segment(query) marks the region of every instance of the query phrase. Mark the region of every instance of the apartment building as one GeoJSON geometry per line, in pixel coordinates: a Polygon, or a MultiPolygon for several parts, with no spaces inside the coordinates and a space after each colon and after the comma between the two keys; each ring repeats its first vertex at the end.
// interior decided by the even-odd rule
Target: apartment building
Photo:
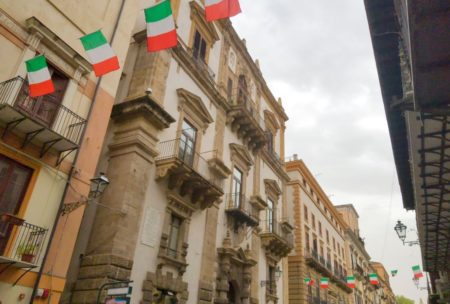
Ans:
{"type": "Polygon", "coordinates": [[[50,0],[16,1],[0,0],[0,53],[2,58],[0,67],[0,303],[58,303],[65,284],[67,271],[86,203],[89,195],[91,180],[94,176],[121,72],[106,75],[101,83],[92,73],[92,68],[78,39],[86,34],[101,28],[111,42],[120,62],[124,63],[137,9],[136,1],[76,1],[50,0]],[[36,98],[30,97],[26,73],[25,62],[38,54],[45,54],[55,89],[54,93],[36,98]]]}
{"type": "Polygon", "coordinates": [[[239,38],[230,21],[205,22],[203,1],[171,1],[178,32],[178,47],[156,53],[147,53],[145,25],[142,18],[138,19],[113,110],[100,166],[110,180],[110,185],[101,199],[99,207],[89,211],[85,219],[85,229],[78,239],[77,253],[72,260],[71,282],[65,292],[67,303],[96,303],[100,285],[112,280],[133,281],[132,303],[266,303],[287,303],[287,256],[293,247],[293,235],[286,198],[286,189],[289,178],[283,167],[285,123],[288,119],[280,101],[273,96],[263,77],[258,64],[248,53],[244,40],[239,38]]]}
{"type": "Polygon", "coordinates": [[[391,288],[389,278],[389,274],[386,270],[382,263],[376,262],[370,262],[371,265],[377,275],[380,282],[380,286],[381,287],[376,290],[377,297],[375,298],[377,299],[375,303],[384,304],[392,304],[396,303],[396,301],[395,296],[391,288]]]}
{"type": "Polygon", "coordinates": [[[288,200],[292,201],[294,212],[294,226],[295,244],[293,253],[289,257],[289,303],[348,303],[353,290],[346,285],[346,280],[348,265],[348,252],[346,248],[346,238],[345,234],[348,227],[326,194],[303,161],[295,157],[286,163],[286,169],[290,178],[288,185],[288,200]],[[320,278],[329,278],[329,287],[325,289],[320,288],[320,278]],[[315,282],[311,285],[304,284],[304,278],[309,278],[315,282]]]}
{"type": "Polygon", "coordinates": [[[348,267],[348,271],[354,275],[356,280],[356,286],[350,303],[361,304],[365,304],[374,303],[375,296],[374,292],[377,287],[371,284],[370,285],[369,274],[374,273],[374,269],[370,266],[370,257],[365,248],[364,239],[360,236],[359,229],[359,216],[356,210],[352,204],[348,204],[344,205],[338,205],[336,208],[345,222],[347,226],[345,233],[346,243],[346,255],[348,267]]]}

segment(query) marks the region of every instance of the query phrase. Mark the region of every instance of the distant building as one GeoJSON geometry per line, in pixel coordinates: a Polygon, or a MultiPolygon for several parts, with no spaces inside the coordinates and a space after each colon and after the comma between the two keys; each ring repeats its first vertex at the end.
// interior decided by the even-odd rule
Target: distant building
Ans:
{"type": "Polygon", "coordinates": [[[370,264],[377,274],[380,281],[380,287],[376,292],[378,296],[379,301],[376,303],[383,304],[394,304],[396,303],[395,296],[391,288],[389,279],[389,275],[382,263],[376,262],[371,262],[370,264]]]}
{"type": "Polygon", "coordinates": [[[346,279],[348,272],[349,254],[346,248],[346,231],[348,227],[321,187],[302,160],[295,158],[286,163],[286,169],[291,180],[288,185],[288,200],[294,210],[294,225],[295,245],[293,253],[289,257],[289,304],[306,303],[350,303],[353,290],[347,286],[346,279]],[[320,289],[320,278],[329,278],[329,289],[320,289]],[[304,278],[309,278],[315,282],[310,286],[304,283],[304,278]]]}

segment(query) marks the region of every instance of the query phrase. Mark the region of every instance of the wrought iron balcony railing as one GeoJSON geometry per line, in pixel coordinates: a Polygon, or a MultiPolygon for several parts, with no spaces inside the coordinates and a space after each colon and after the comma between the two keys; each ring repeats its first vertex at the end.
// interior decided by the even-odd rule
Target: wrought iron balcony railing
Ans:
{"type": "Polygon", "coordinates": [[[173,158],[178,160],[182,162],[196,172],[202,177],[209,182],[220,189],[224,188],[223,187],[223,179],[221,179],[215,174],[211,171],[207,160],[205,159],[191,147],[183,139],[178,139],[160,142],[158,148],[160,153],[156,159],[156,161],[160,161],[167,160],[173,158]]]}
{"type": "Polygon", "coordinates": [[[294,238],[292,232],[289,232],[284,229],[283,229],[282,225],[279,221],[275,220],[267,220],[265,221],[261,221],[260,225],[262,234],[273,234],[284,240],[290,247],[293,247],[294,243],[294,238]]]}
{"type": "Polygon", "coordinates": [[[253,102],[251,97],[247,89],[239,88],[237,88],[233,93],[232,95],[228,97],[230,103],[234,106],[242,105],[246,111],[254,120],[260,127],[263,130],[265,130],[265,121],[261,115],[259,114],[255,103],[253,102]]]}
{"type": "MultiPolygon", "coordinates": [[[[0,84],[0,107],[8,105],[18,112],[34,121],[44,128],[48,129],[58,134],[67,140],[74,144],[79,145],[80,143],[82,132],[86,124],[86,120],[64,106],[50,94],[34,98],[30,97],[28,89],[28,81],[18,76],[1,83],[0,84]]],[[[12,121],[6,121],[6,124],[13,123],[21,124],[21,119],[15,119],[12,121]]],[[[29,134],[36,136],[39,129],[29,134]]]]}
{"type": "Polygon", "coordinates": [[[4,264],[16,264],[35,265],[39,263],[46,235],[48,230],[38,226],[28,223],[9,214],[2,214],[0,217],[0,259],[3,258],[7,260],[1,263],[4,264]]]}
{"type": "Polygon", "coordinates": [[[258,225],[259,217],[259,212],[252,204],[249,198],[245,197],[246,196],[240,193],[228,193],[230,194],[226,194],[226,209],[227,211],[238,210],[247,216],[253,221],[255,222],[255,225],[258,225]]]}

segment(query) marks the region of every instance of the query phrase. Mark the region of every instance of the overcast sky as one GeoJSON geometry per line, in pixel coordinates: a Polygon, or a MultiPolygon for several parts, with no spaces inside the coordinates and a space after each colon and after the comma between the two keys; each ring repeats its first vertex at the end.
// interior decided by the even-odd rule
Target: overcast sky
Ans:
{"type": "MultiPolygon", "coordinates": [[[[415,228],[415,214],[403,209],[380,91],[364,6],[362,0],[240,0],[243,13],[233,18],[232,21],[241,37],[246,39],[248,48],[253,57],[259,59],[262,72],[275,96],[282,98],[283,104],[290,119],[287,126],[286,149],[288,156],[296,153],[304,160],[334,204],[353,203],[359,213],[361,233],[366,242],[367,249],[373,260],[382,262],[388,271],[395,268],[399,270],[399,275],[391,279],[391,284],[396,294],[402,294],[419,302],[419,297],[426,299],[426,292],[417,290],[412,280],[412,266],[421,263],[419,247],[403,246],[393,230],[396,220],[400,219],[410,228],[415,228]]],[[[410,239],[417,239],[415,232],[411,231],[407,233],[410,239]]],[[[425,280],[421,279],[421,286],[426,287],[425,280]]]]}

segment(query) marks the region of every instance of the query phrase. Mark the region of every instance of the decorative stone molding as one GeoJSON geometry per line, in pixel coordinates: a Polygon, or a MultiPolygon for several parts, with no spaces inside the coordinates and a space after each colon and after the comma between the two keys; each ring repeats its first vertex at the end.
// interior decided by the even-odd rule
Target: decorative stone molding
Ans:
{"type": "Polygon", "coordinates": [[[236,162],[237,163],[247,171],[249,171],[251,166],[254,164],[252,157],[248,150],[245,146],[233,143],[232,143],[228,146],[230,146],[231,156],[232,161],[236,162]]]}
{"type": "Polygon", "coordinates": [[[189,118],[193,119],[197,125],[198,125],[205,131],[209,124],[214,121],[212,117],[203,102],[200,97],[184,89],[180,88],[176,90],[179,98],[179,102],[178,106],[180,111],[187,113],[189,118]]]}
{"type": "Polygon", "coordinates": [[[279,128],[280,130],[280,125],[277,118],[274,113],[268,110],[264,110],[264,116],[266,124],[266,126],[270,128],[273,132],[276,132],[279,128]]]}
{"type": "Polygon", "coordinates": [[[154,296],[155,292],[162,291],[169,291],[175,294],[179,304],[186,304],[189,296],[188,287],[188,283],[184,282],[180,276],[174,277],[172,272],[167,272],[163,273],[161,269],[157,269],[156,272],[148,272],[145,280],[144,280],[142,289],[143,291],[143,295],[142,304],[150,304],[154,303],[154,296]]]}
{"type": "Polygon", "coordinates": [[[204,37],[208,43],[211,48],[215,42],[219,40],[219,36],[217,31],[215,28],[214,23],[207,22],[205,18],[205,12],[203,8],[195,1],[190,1],[189,3],[191,10],[190,18],[191,18],[193,24],[197,26],[204,37]]]}
{"type": "Polygon", "coordinates": [[[72,68],[74,70],[81,68],[83,72],[82,74],[85,75],[92,71],[92,65],[80,54],[61,39],[47,27],[39,20],[35,17],[32,17],[26,20],[26,25],[28,29],[31,34],[38,33],[41,37],[40,41],[48,48],[47,51],[50,50],[65,62],[69,64],[72,68]]]}
{"type": "Polygon", "coordinates": [[[251,196],[250,201],[254,207],[258,209],[260,211],[265,210],[267,207],[267,202],[259,195],[253,195],[255,196],[251,196]]]}
{"type": "Polygon", "coordinates": [[[211,171],[212,170],[217,175],[221,178],[224,179],[228,178],[228,177],[232,172],[230,168],[228,168],[222,160],[216,157],[213,158],[208,160],[208,164],[211,171]]]}
{"type": "Polygon", "coordinates": [[[269,179],[264,179],[264,183],[266,192],[268,195],[278,199],[282,192],[282,191],[278,184],[275,180],[269,179]]]}

